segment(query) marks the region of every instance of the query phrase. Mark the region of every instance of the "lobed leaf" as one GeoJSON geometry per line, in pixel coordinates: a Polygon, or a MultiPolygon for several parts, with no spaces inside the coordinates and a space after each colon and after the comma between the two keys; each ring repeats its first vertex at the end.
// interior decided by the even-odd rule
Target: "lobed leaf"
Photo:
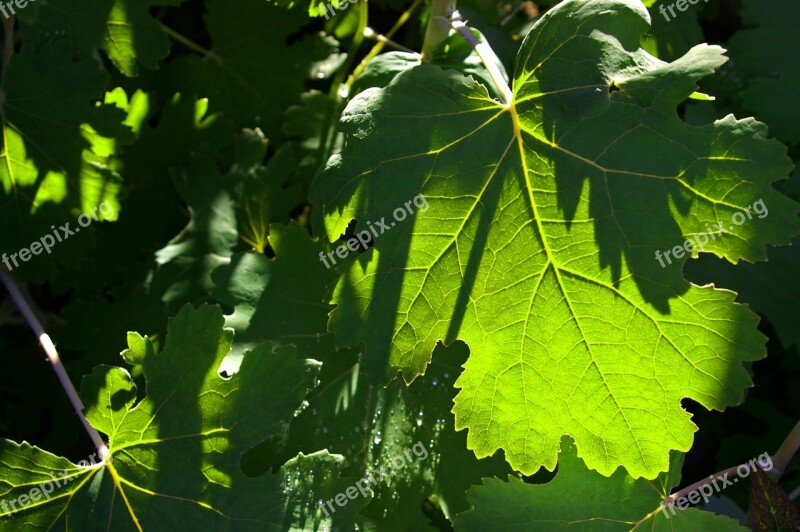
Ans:
{"type": "Polygon", "coordinates": [[[696,91],[696,82],[726,61],[719,47],[700,44],[674,63],[660,62],[639,47],[650,17],[640,2],[632,0],[565,1],[546,14],[529,33],[518,55],[512,105],[506,107],[491,99],[477,82],[427,64],[403,72],[385,89],[367,89],[351,101],[341,120],[348,144],[318,175],[311,192],[316,222],[333,240],[356,218],[356,232],[383,219],[392,225],[358,261],[343,266],[334,294],[330,325],[341,345],[365,344],[365,365],[375,382],[382,382],[399,369],[408,383],[426,371],[436,342],[466,341],[472,353],[455,385],[461,390],[455,401],[456,429],[469,428],[468,446],[481,458],[503,449],[511,465],[526,474],[555,467],[562,435],[570,434],[587,466],[609,476],[621,464],[631,476],[653,478],[668,468],[670,450],[688,451],[696,428],[680,404],[685,397],[717,411],[740,402],[751,380],[742,363],[764,357],[764,338],[756,329],[757,317],[727,291],[691,285],[681,276],[682,254],[660,267],[657,253],[683,246],[686,239],[708,234],[713,223],[724,224],[701,250],[731,260],[764,260],[767,244],[786,244],[798,231],[797,204],[772,189],[771,182],[786,177],[792,167],[781,144],[767,140],[766,128],[754,120],[728,117],[706,126],[690,126],[678,118],[676,106],[696,91]],[[731,220],[762,199],[770,215],[735,226],[731,220]],[[393,214],[420,193],[430,206],[399,221],[393,214]]]}

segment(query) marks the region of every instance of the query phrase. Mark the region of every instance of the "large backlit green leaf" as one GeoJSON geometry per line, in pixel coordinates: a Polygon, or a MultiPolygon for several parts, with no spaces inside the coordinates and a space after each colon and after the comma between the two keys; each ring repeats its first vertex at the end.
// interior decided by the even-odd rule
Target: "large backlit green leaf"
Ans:
{"type": "Polygon", "coordinates": [[[725,118],[707,126],[692,127],[679,119],[675,107],[696,90],[696,81],[725,62],[721,48],[701,44],[673,63],[662,62],[639,48],[650,17],[640,2],[632,0],[567,1],[554,8],[535,25],[519,52],[511,107],[501,106],[470,78],[426,64],[406,71],[384,89],[368,89],[352,100],[340,121],[348,139],[343,152],[331,158],[311,189],[317,223],[334,240],[356,218],[356,232],[387,224],[369,252],[342,265],[330,322],[340,344],[365,344],[364,364],[377,382],[399,370],[407,382],[426,371],[436,342],[466,341],[472,352],[456,385],[461,391],[455,401],[456,429],[469,428],[468,446],[481,458],[503,448],[511,465],[525,473],[556,466],[561,435],[570,434],[587,466],[609,476],[620,464],[634,477],[652,478],[669,467],[669,450],[689,450],[696,428],[680,402],[687,397],[712,410],[739,403],[751,380],[742,363],[764,356],[764,337],[756,331],[757,316],[724,290],[690,285],[680,274],[685,255],[663,259],[663,253],[722,224],[702,250],[729,259],[764,260],[768,243],[785,244],[798,232],[797,204],[772,189],[771,182],[786,177],[792,167],[783,146],[766,138],[766,127],[752,119],[725,118]],[[761,199],[770,215],[753,217],[753,204],[761,199]]]}

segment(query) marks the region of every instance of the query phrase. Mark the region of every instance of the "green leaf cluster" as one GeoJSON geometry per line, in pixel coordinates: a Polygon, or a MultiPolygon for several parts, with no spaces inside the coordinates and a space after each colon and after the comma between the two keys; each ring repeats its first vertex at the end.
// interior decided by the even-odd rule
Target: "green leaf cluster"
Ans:
{"type": "Polygon", "coordinates": [[[659,18],[658,3],[635,0],[571,0],[540,2],[463,0],[457,4],[479,49],[430,13],[440,0],[357,2],[321,21],[327,3],[286,0],[38,0],[6,22],[0,85],[0,252],[18,257],[0,271],[23,286],[79,388],[85,417],[106,442],[111,458],[100,461],[10,300],[0,300],[0,345],[9,362],[0,386],[0,530],[467,530],[788,530],[797,523],[797,503],[788,495],[797,467],[755,474],[708,505],[667,516],[662,501],[694,481],[774,449],[800,416],[797,387],[800,148],[794,95],[797,6],[787,0],[736,0],[742,24],[730,26],[731,6],[699,6],[670,23],[659,18]],[[24,261],[18,252],[67,223],[82,230],[24,261]],[[422,60],[427,24],[442,26],[441,45],[422,60]],[[78,222],[105,206],[88,227],[78,222]]]}

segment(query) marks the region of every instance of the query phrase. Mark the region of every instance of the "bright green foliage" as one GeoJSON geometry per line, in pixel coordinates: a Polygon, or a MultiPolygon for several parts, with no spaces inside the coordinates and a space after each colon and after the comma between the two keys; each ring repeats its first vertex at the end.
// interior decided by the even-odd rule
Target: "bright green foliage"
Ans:
{"type": "Polygon", "coordinates": [[[800,246],[796,244],[790,247],[769,248],[769,262],[752,264],[745,262],[735,265],[710,257],[703,257],[699,260],[687,265],[687,275],[695,282],[702,284],[711,283],[737,291],[739,301],[745,302],[755,310],[768,316],[775,328],[785,348],[800,344],[800,317],[797,312],[798,301],[800,297],[800,278],[797,274],[798,264],[800,260],[800,246]]]}
{"type": "MultiPolygon", "coordinates": [[[[509,473],[508,467],[501,458],[479,461],[466,447],[466,434],[455,432],[450,406],[454,392],[452,386],[467,352],[462,345],[439,349],[439,363],[411,388],[395,381],[386,389],[371,386],[361,369],[356,350],[335,350],[332,334],[316,334],[324,327],[330,307],[324,303],[328,285],[335,277],[334,270],[326,270],[317,257],[323,247],[309,238],[298,225],[271,225],[269,242],[276,255],[274,261],[254,253],[236,254],[229,265],[219,268],[213,274],[219,300],[235,309],[225,322],[237,332],[231,359],[224,365],[234,371],[239,361],[237,354],[266,339],[273,344],[295,344],[301,357],[312,357],[323,362],[318,388],[307,397],[308,404],[292,422],[285,437],[265,445],[248,455],[246,470],[257,473],[281,464],[298,453],[310,453],[322,448],[342,456],[344,473],[356,478],[385,473],[383,482],[370,486],[374,496],[361,512],[358,522],[366,526],[404,530],[425,526],[425,520],[418,510],[419,501],[434,495],[451,515],[468,508],[464,491],[483,476],[509,473]],[[404,467],[399,469],[392,465],[417,443],[424,445],[404,467]]],[[[331,518],[334,528],[348,524],[338,510],[331,518]]]]}
{"type": "Polygon", "coordinates": [[[763,338],[756,330],[756,315],[733,302],[733,293],[689,284],[681,276],[681,259],[662,269],[654,254],[683,244],[685,238],[707,232],[717,220],[727,224],[704,250],[729,259],[764,260],[767,243],[785,243],[798,232],[797,205],[771,188],[771,182],[785,177],[792,168],[780,144],[767,140],[763,124],[729,117],[706,127],[690,127],[677,118],[675,107],[696,89],[695,82],[725,62],[719,47],[700,45],[676,63],[662,63],[638,47],[649,17],[639,2],[628,0],[560,3],[536,24],[519,51],[512,107],[503,108],[472,80],[425,65],[401,73],[386,89],[365,90],[349,104],[341,121],[350,141],[317,178],[311,197],[319,209],[317,221],[335,239],[355,217],[357,232],[385,217],[421,192],[431,205],[378,237],[374,247],[360,259],[347,265],[335,290],[330,324],[342,344],[366,343],[365,366],[377,382],[399,369],[408,383],[425,371],[437,341],[465,340],[472,352],[456,385],[461,391],[455,401],[456,428],[469,428],[468,446],[481,458],[503,448],[512,467],[526,473],[555,468],[561,435],[571,434],[586,465],[608,476],[621,464],[634,477],[653,478],[668,467],[669,450],[689,450],[695,428],[679,401],[688,396],[711,410],[739,403],[750,379],[741,362],[764,356],[763,338]],[[731,217],[762,198],[770,216],[729,229],[731,217]]]}
{"type": "MultiPolygon", "coordinates": [[[[514,92],[510,106],[467,40],[452,30],[427,65],[420,62],[432,0],[331,0],[336,14],[322,21],[329,0],[80,0],[30,0],[10,28],[0,95],[3,132],[0,168],[0,254],[11,254],[107,200],[115,213],[11,272],[55,343],[73,382],[81,382],[87,417],[111,448],[113,463],[84,466],[93,449],[19,314],[0,288],[0,351],[7,355],[0,381],[0,466],[0,515],[53,473],[73,479],[11,517],[0,516],[0,530],[414,530],[738,530],[736,523],[696,508],[665,520],[658,503],[684,485],[778,447],[797,420],[799,358],[780,349],[797,341],[796,269],[797,213],[798,181],[781,181],[797,164],[771,136],[792,140],[794,101],[786,99],[797,10],[776,0],[699,3],[667,23],[658,12],[661,1],[648,0],[652,28],[640,0],[458,0],[457,7],[514,92]],[[675,248],[713,231],[703,248],[677,258],[675,248]],[[358,243],[353,236],[381,223],[389,228],[370,244],[358,243]],[[760,199],[770,214],[729,223],[760,199]],[[742,403],[751,380],[758,386],[740,409],[692,416],[742,403]],[[683,103],[695,90],[717,97],[715,102],[683,103]],[[728,65],[719,46],[694,45],[705,40],[733,48],[728,65]],[[364,492],[352,490],[364,478],[372,478],[364,492]]],[[[791,463],[780,485],[734,486],[720,495],[763,514],[753,523],[770,528],[775,498],[792,489],[796,466],[791,463]]]]}
{"type": "MultiPolygon", "coordinates": [[[[262,345],[245,355],[240,373],[224,381],[216,371],[231,346],[232,332],[223,328],[223,317],[218,307],[202,306],[195,310],[187,306],[171,321],[165,347],[160,354],[147,353],[142,360],[148,395],[137,402],[137,390],[126,370],[100,365],[83,381],[82,396],[88,406],[87,416],[94,427],[108,436],[113,461],[108,466],[80,467],[25,444],[19,445],[3,440],[2,478],[6,481],[3,497],[10,501],[46,479],[48,472],[68,469],[74,480],[53,494],[52,499],[28,507],[3,522],[9,526],[62,527],[67,523],[83,531],[104,522],[113,530],[183,529],[195,525],[234,530],[261,530],[298,516],[284,516],[284,501],[294,510],[294,490],[302,499],[308,486],[295,486],[278,474],[249,479],[239,470],[241,454],[281,428],[301,404],[319,369],[318,362],[298,359],[293,348],[262,345]]],[[[308,461],[326,461],[324,452],[314,457],[301,457],[285,466],[284,473],[291,478],[293,469],[308,461]]],[[[303,483],[314,483],[312,475],[305,473],[303,483]]]]}
{"type": "Polygon", "coordinates": [[[671,461],[669,471],[651,480],[635,479],[618,470],[609,478],[604,478],[587,469],[577,457],[575,446],[569,440],[563,439],[557,476],[546,485],[529,485],[511,476],[507,482],[497,478],[483,480],[483,485],[470,489],[468,497],[474,509],[456,518],[456,530],[494,530],[493,524],[502,522],[508,530],[586,531],[597,532],[627,531],[631,530],[705,532],[711,530],[722,532],[747,530],[732,519],[694,508],[671,510],[660,505],[680,481],[680,472],[683,461],[681,455],[675,455],[671,461]],[[625,495],[621,497],[608,496],[613,493],[625,495]]]}
{"type": "Polygon", "coordinates": [[[139,72],[139,64],[153,71],[169,51],[169,42],[164,32],[150,14],[155,6],[176,6],[185,0],[84,0],[77,2],[70,0],[49,0],[45,2],[31,2],[27,9],[20,12],[23,21],[25,36],[37,41],[46,41],[59,36],[67,36],[75,40],[77,52],[84,56],[90,56],[93,49],[103,49],[118,69],[127,76],[136,76],[139,72]]]}

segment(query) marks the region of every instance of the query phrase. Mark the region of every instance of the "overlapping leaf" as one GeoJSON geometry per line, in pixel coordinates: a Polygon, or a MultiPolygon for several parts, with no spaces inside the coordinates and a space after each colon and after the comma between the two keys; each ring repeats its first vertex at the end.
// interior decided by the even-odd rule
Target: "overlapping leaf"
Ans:
{"type": "Polygon", "coordinates": [[[75,41],[77,53],[88,57],[95,48],[104,50],[117,68],[127,76],[137,76],[140,64],[151,70],[156,70],[159,62],[169,53],[169,42],[165,33],[150,13],[155,6],[176,6],[185,0],[84,0],[80,3],[69,0],[49,0],[45,2],[30,2],[28,8],[20,12],[24,33],[31,44],[57,36],[67,36],[75,41]]]}
{"type": "Polygon", "coordinates": [[[725,532],[746,531],[735,520],[695,508],[673,509],[661,504],[679,482],[683,458],[677,454],[671,462],[669,472],[661,474],[655,480],[633,479],[620,470],[609,478],[605,478],[587,469],[577,457],[575,446],[565,438],[556,478],[544,485],[529,485],[511,476],[507,482],[499,479],[486,479],[482,485],[471,489],[468,496],[474,510],[459,515],[455,523],[457,531],[498,530],[497,523],[509,530],[585,531],[602,532],[638,530],[704,532],[710,530],[725,532]]]}
{"type": "Polygon", "coordinates": [[[212,41],[211,49],[205,56],[189,56],[173,62],[165,79],[171,78],[169,91],[209,98],[212,112],[220,112],[238,128],[259,126],[268,138],[275,139],[280,133],[278,121],[287,107],[298,102],[306,80],[325,76],[340,65],[342,56],[336,53],[337,43],[332,38],[317,34],[305,37],[287,47],[287,41],[309,21],[306,14],[274,7],[261,0],[207,0],[206,24],[212,41]]]}
{"type": "Polygon", "coordinates": [[[723,224],[703,250],[728,259],[764,260],[768,243],[785,244],[798,229],[796,204],[773,190],[770,183],[787,176],[792,167],[781,144],[766,139],[766,127],[751,119],[737,120],[731,116],[704,127],[692,127],[679,120],[674,108],[696,90],[696,81],[725,62],[720,48],[700,44],[674,63],[665,63],[642,51],[638,42],[650,19],[642,4],[633,0],[568,1],[551,10],[530,32],[518,56],[513,105],[504,108],[471,80],[426,64],[402,73],[385,89],[369,89],[351,101],[341,121],[349,142],[317,177],[312,193],[318,224],[333,239],[355,218],[357,232],[381,221],[388,227],[368,253],[345,269],[335,291],[330,324],[342,344],[365,343],[365,365],[378,382],[399,369],[408,382],[425,371],[436,341],[465,340],[472,352],[457,383],[456,428],[469,428],[468,446],[481,458],[503,448],[512,466],[526,473],[555,466],[562,434],[571,434],[586,465],[608,476],[621,464],[632,476],[653,478],[668,467],[669,449],[689,450],[695,428],[679,402],[688,396],[711,410],[739,403],[750,379],[741,362],[764,356],[763,338],[755,329],[757,317],[726,291],[689,285],[681,276],[682,254],[661,268],[656,253],[682,246],[687,238],[709,233],[713,224],[723,224]],[[768,205],[769,217],[733,224],[758,199],[768,205]],[[421,192],[431,208],[400,216],[405,204],[421,192]]]}
{"type": "Polygon", "coordinates": [[[3,228],[0,238],[0,252],[12,254],[51,233],[69,237],[48,253],[34,256],[27,262],[9,263],[22,277],[42,279],[53,273],[57,265],[76,267],[85,257],[85,253],[93,243],[90,226],[81,234],[70,235],[55,228],[70,222],[72,231],[77,227],[76,217],[83,213],[90,214],[104,202],[109,206],[97,215],[98,219],[116,220],[119,209],[117,197],[122,180],[112,168],[116,155],[115,140],[129,140],[129,134],[121,124],[125,114],[108,105],[95,105],[94,101],[101,98],[109,79],[98,58],[92,57],[73,62],[69,48],[47,44],[39,48],[25,46],[20,54],[13,57],[4,75],[1,105],[2,135],[0,142],[0,224],[3,228]]]}
{"type": "Polygon", "coordinates": [[[747,78],[747,85],[744,91],[744,105],[760,119],[770,124],[772,133],[781,140],[800,145],[800,107],[796,103],[797,93],[795,89],[800,81],[800,64],[793,53],[774,53],[778,50],[796,50],[800,44],[800,37],[796,30],[796,22],[800,16],[800,4],[791,0],[746,0],[742,12],[742,18],[747,28],[733,36],[730,41],[731,55],[734,60],[736,69],[747,78]]]}
{"type": "Polygon", "coordinates": [[[183,529],[193,525],[232,530],[262,530],[269,526],[293,526],[305,529],[306,512],[296,510],[306,504],[307,491],[312,485],[325,486],[338,481],[312,476],[312,461],[323,471],[329,468],[330,455],[298,456],[280,474],[248,479],[240,470],[240,459],[245,451],[281,430],[312,386],[320,365],[315,361],[298,359],[293,349],[263,344],[246,355],[238,374],[224,381],[216,372],[231,345],[232,331],[223,328],[223,316],[218,307],[202,306],[196,309],[186,306],[171,322],[164,350],[157,354],[151,348],[142,360],[147,386],[147,396],[137,401],[137,389],[126,370],[99,365],[83,382],[82,393],[91,425],[107,435],[113,462],[91,467],[76,465],[36,448],[3,440],[0,464],[3,498],[16,501],[35,485],[52,480],[49,473],[65,473],[70,482],[54,488],[51,497],[31,503],[1,522],[6,527],[47,528],[68,526],[89,530],[101,523],[113,530],[183,529]],[[300,469],[305,477],[298,481],[300,469]]]}
{"type": "MultiPolygon", "coordinates": [[[[335,349],[332,334],[323,333],[329,307],[325,302],[328,284],[335,278],[335,271],[326,269],[318,258],[323,245],[312,241],[302,228],[293,223],[288,226],[271,225],[269,243],[276,256],[272,261],[259,253],[235,254],[230,264],[214,271],[215,296],[235,309],[225,322],[236,331],[237,340],[232,351],[233,356],[256,343],[267,340],[274,344],[295,344],[300,356],[321,360],[320,384],[307,398],[308,404],[291,423],[285,434],[249,453],[246,462],[250,469],[260,472],[282,463],[293,456],[323,448],[342,457],[340,472],[358,479],[373,474],[382,479],[369,485],[370,497],[360,496],[346,507],[366,505],[357,517],[343,517],[341,508],[327,516],[334,529],[346,529],[356,522],[382,529],[410,529],[426,525],[426,517],[420,510],[420,501],[433,496],[449,517],[468,506],[463,492],[483,476],[508,473],[508,468],[500,457],[478,461],[466,447],[465,433],[455,433],[451,405],[458,365],[466,356],[465,346],[440,347],[437,366],[410,387],[396,381],[387,389],[371,386],[363,373],[356,350],[335,349]]],[[[231,360],[232,368],[239,362],[231,360]]]]}

